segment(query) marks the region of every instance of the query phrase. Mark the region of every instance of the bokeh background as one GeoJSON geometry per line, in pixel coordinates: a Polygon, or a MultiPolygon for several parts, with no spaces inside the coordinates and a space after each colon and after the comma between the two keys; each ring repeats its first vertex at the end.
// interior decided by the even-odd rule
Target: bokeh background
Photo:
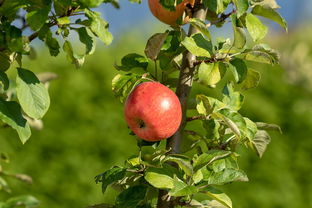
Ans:
{"type": "MultiPolygon", "coordinates": [[[[124,159],[137,152],[136,141],[130,134],[123,119],[123,107],[113,95],[111,91],[111,80],[117,72],[112,66],[123,56],[133,51],[142,54],[148,37],[157,32],[164,31],[167,27],[158,22],[149,12],[146,1],[143,1],[142,5],[132,4],[125,0],[121,0],[121,10],[116,10],[106,5],[98,9],[111,24],[111,30],[115,36],[114,44],[107,47],[100,44],[93,56],[88,57],[83,68],[78,70],[68,63],[63,55],[56,58],[50,57],[47,51],[40,42],[36,42],[37,58],[26,63],[24,67],[36,72],[51,71],[58,74],[60,78],[51,83],[50,92],[52,100],[50,109],[44,120],[45,128],[41,131],[33,131],[32,138],[23,146],[15,133],[9,129],[1,130],[0,139],[0,150],[8,153],[12,162],[5,167],[13,172],[21,172],[32,176],[34,180],[33,186],[12,181],[14,195],[29,193],[40,200],[43,208],[82,208],[92,204],[113,201],[116,194],[111,188],[108,194],[102,195],[100,186],[94,183],[94,176],[102,172],[113,165],[121,165],[124,159]]],[[[242,149],[240,161],[241,167],[245,169],[250,179],[250,183],[236,183],[228,185],[223,188],[233,200],[235,207],[240,208],[312,208],[312,40],[312,3],[308,0],[281,0],[277,2],[283,7],[279,10],[289,23],[289,31],[287,35],[275,24],[271,25],[270,35],[266,40],[282,54],[281,66],[274,67],[263,65],[253,66],[263,74],[260,86],[245,93],[246,99],[242,112],[253,120],[279,124],[282,128],[283,134],[272,133],[272,142],[261,160],[252,153],[242,149]]],[[[214,30],[214,34],[226,37],[231,36],[227,29],[214,30]]],[[[8,198],[8,194],[0,193],[0,200],[8,198]]]]}

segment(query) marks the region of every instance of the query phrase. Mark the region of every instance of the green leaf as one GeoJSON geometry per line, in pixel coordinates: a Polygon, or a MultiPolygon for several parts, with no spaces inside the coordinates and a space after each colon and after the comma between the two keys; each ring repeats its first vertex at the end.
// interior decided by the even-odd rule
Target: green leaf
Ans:
{"type": "Polygon", "coordinates": [[[228,156],[233,153],[231,151],[219,150],[211,150],[206,153],[201,154],[199,157],[194,159],[193,168],[194,166],[194,171],[196,171],[207,165],[208,165],[217,160],[224,158],[228,156]]]}
{"type": "Polygon", "coordinates": [[[26,69],[20,68],[18,68],[18,75],[16,79],[16,87],[17,97],[25,113],[29,116],[36,119],[41,119],[47,111],[49,107],[50,103],[50,100],[48,92],[44,85],[41,83],[34,73],[26,69]]]}
{"type": "Polygon", "coordinates": [[[10,82],[8,77],[6,73],[2,71],[0,71],[0,84],[2,84],[4,90],[7,90],[9,88],[9,84],[10,82]]]}
{"type": "Polygon", "coordinates": [[[208,120],[203,120],[202,123],[203,121],[203,126],[206,131],[206,137],[209,139],[216,139],[220,137],[219,131],[220,125],[221,124],[214,119],[210,119],[208,120]]]}
{"type": "Polygon", "coordinates": [[[266,7],[272,8],[273,9],[277,9],[281,7],[277,4],[276,0],[253,0],[253,4],[256,5],[260,5],[266,7]]]}
{"type": "Polygon", "coordinates": [[[177,164],[178,164],[179,167],[184,171],[186,175],[191,176],[192,176],[193,172],[193,168],[189,160],[185,158],[180,157],[176,155],[171,155],[166,157],[165,161],[173,162],[177,164]]]}
{"type": "Polygon", "coordinates": [[[13,101],[6,101],[0,98],[0,118],[3,122],[7,124],[17,131],[18,134],[20,139],[23,144],[28,140],[31,134],[31,131],[29,126],[26,120],[23,116],[21,110],[20,106],[17,102],[13,101]]]}
{"type": "Polygon", "coordinates": [[[20,196],[11,198],[5,202],[5,204],[4,208],[9,208],[22,207],[20,206],[27,208],[35,208],[39,207],[40,204],[38,200],[32,196],[24,195],[26,196],[20,196]]]}
{"type": "Polygon", "coordinates": [[[84,61],[84,56],[78,55],[74,53],[72,46],[70,42],[66,40],[64,43],[63,47],[64,53],[65,51],[67,55],[67,59],[73,64],[75,64],[76,68],[80,68],[83,65],[84,61]]]}
{"type": "Polygon", "coordinates": [[[70,23],[70,18],[67,16],[63,16],[65,17],[61,17],[57,19],[57,23],[61,25],[71,24],[70,23]]]}
{"type": "Polygon", "coordinates": [[[241,88],[242,90],[246,90],[257,87],[259,83],[261,78],[261,74],[258,72],[252,69],[248,69],[247,71],[247,75],[245,79],[241,84],[241,88]]]}
{"type": "Polygon", "coordinates": [[[235,27],[233,27],[234,35],[234,40],[233,45],[237,48],[239,49],[244,48],[244,47],[246,43],[246,36],[245,32],[243,28],[233,26],[235,27]]]}
{"type": "Polygon", "coordinates": [[[244,51],[246,54],[245,59],[248,60],[253,61],[270,64],[274,65],[279,63],[279,55],[275,50],[271,49],[268,45],[264,44],[257,44],[259,45],[255,45],[252,49],[248,49],[244,51]]]}
{"type": "Polygon", "coordinates": [[[157,33],[150,37],[147,43],[144,51],[146,56],[151,59],[154,60],[156,60],[161,49],[168,35],[168,33],[166,32],[164,33],[157,33]]]}
{"type": "Polygon", "coordinates": [[[281,127],[275,124],[271,124],[260,122],[256,122],[256,124],[258,128],[259,129],[264,130],[268,130],[277,131],[281,133],[282,133],[281,127]]]}
{"type": "Polygon", "coordinates": [[[185,37],[185,39],[181,42],[183,46],[185,46],[186,49],[196,56],[199,56],[206,57],[210,58],[212,53],[212,45],[211,41],[207,40],[201,33],[196,33],[198,34],[195,34],[190,37],[185,37]]]}
{"type": "Polygon", "coordinates": [[[45,7],[38,9],[37,9],[26,14],[26,20],[28,24],[32,30],[36,31],[42,27],[48,19],[48,15],[51,9],[51,5],[46,5],[45,7]]]}
{"type": "Polygon", "coordinates": [[[247,138],[250,140],[248,141],[252,141],[254,138],[258,130],[256,123],[255,123],[249,119],[245,117],[244,117],[246,124],[247,129],[245,133],[247,138]]]}
{"type": "Polygon", "coordinates": [[[146,71],[148,66],[148,62],[147,58],[141,55],[135,53],[131,53],[123,57],[121,61],[121,66],[114,65],[119,70],[125,71],[129,71],[135,68],[141,68],[146,71]]]}
{"type": "Polygon", "coordinates": [[[52,36],[52,32],[49,30],[48,30],[45,37],[45,43],[49,50],[51,56],[56,56],[58,55],[60,51],[60,47],[58,42],[57,39],[52,36]]]}
{"type": "Polygon", "coordinates": [[[120,102],[123,103],[126,99],[131,90],[133,89],[136,84],[138,84],[141,78],[141,76],[134,74],[129,74],[121,75],[123,74],[118,74],[113,78],[112,83],[112,90],[115,96],[115,97],[119,98],[120,102]]]}
{"type": "Polygon", "coordinates": [[[237,16],[238,18],[244,14],[247,10],[249,6],[248,4],[248,0],[234,0],[234,3],[237,9],[237,16]]]}
{"type": "Polygon", "coordinates": [[[244,97],[241,93],[237,92],[234,91],[234,88],[232,84],[230,83],[224,87],[223,92],[224,96],[222,102],[226,104],[229,108],[234,110],[237,111],[242,107],[244,101],[244,97]]]}
{"type": "Polygon", "coordinates": [[[264,38],[268,31],[268,28],[264,25],[262,23],[257,17],[250,13],[249,12],[246,16],[245,21],[246,19],[246,26],[249,33],[254,41],[256,42],[264,38]]]}
{"type": "Polygon", "coordinates": [[[8,193],[11,193],[11,190],[6,180],[3,179],[5,178],[0,177],[0,191],[2,191],[2,190],[8,193]]]}
{"type": "Polygon", "coordinates": [[[287,23],[277,11],[270,7],[266,6],[264,6],[256,5],[252,10],[251,12],[256,15],[258,15],[269,19],[276,22],[277,23],[287,31],[287,23]]]}
{"type": "Polygon", "coordinates": [[[198,189],[194,186],[188,185],[181,180],[179,178],[175,177],[173,182],[174,186],[169,192],[169,195],[172,196],[177,197],[186,196],[194,194],[198,192],[198,189]]]}
{"type": "Polygon", "coordinates": [[[210,186],[205,188],[199,191],[204,193],[213,199],[217,200],[219,202],[229,208],[232,208],[232,202],[229,196],[224,193],[221,191],[213,187],[210,186]]]}
{"type": "Polygon", "coordinates": [[[90,55],[88,54],[93,54],[93,53],[95,50],[95,42],[91,36],[89,35],[88,31],[89,30],[84,27],[80,27],[82,28],[78,28],[77,31],[79,36],[79,40],[85,45],[86,49],[86,50],[85,54],[90,55]]]}
{"type": "Polygon", "coordinates": [[[258,130],[252,143],[256,151],[257,155],[261,158],[266,150],[267,149],[267,145],[271,142],[271,139],[268,133],[264,130],[258,130]]]}
{"type": "Polygon", "coordinates": [[[214,98],[205,96],[206,95],[197,95],[196,98],[197,105],[196,108],[199,114],[207,116],[211,114],[211,113],[219,110],[225,107],[226,107],[226,105],[220,101],[214,98]]]}
{"type": "Polygon", "coordinates": [[[243,117],[237,112],[232,110],[226,109],[221,109],[221,110],[217,112],[219,113],[223,116],[220,116],[221,118],[232,131],[238,138],[245,135],[242,135],[242,133],[246,132],[246,123],[243,117]]]}
{"type": "Polygon", "coordinates": [[[146,181],[154,187],[160,189],[172,189],[174,186],[174,182],[172,173],[170,171],[163,168],[149,168],[145,173],[144,177],[146,181]]]}
{"type": "Polygon", "coordinates": [[[92,10],[85,9],[85,14],[91,22],[90,29],[94,34],[96,36],[103,42],[107,45],[108,45],[112,42],[113,38],[112,34],[108,31],[109,24],[101,18],[101,14],[98,12],[90,11],[92,10]]]}
{"type": "Polygon", "coordinates": [[[203,63],[200,64],[198,71],[198,78],[199,78],[198,82],[205,85],[213,87],[221,80],[225,73],[226,68],[222,62],[212,63],[207,64],[203,62],[203,63]]]}
{"type": "Polygon", "coordinates": [[[0,52],[0,71],[5,71],[10,68],[11,63],[12,63],[9,56],[7,54],[3,53],[0,52]]]}
{"type": "Polygon", "coordinates": [[[223,12],[226,8],[224,5],[223,0],[204,0],[203,2],[205,6],[209,8],[209,10],[215,12],[213,13],[219,14],[223,12]]]}
{"type": "Polygon", "coordinates": [[[146,186],[138,185],[136,186],[134,186],[130,187],[122,192],[117,196],[115,204],[116,204],[117,208],[136,208],[139,203],[143,200],[144,200],[147,190],[147,188],[146,186]]]}
{"type": "Polygon", "coordinates": [[[83,7],[88,8],[94,8],[100,6],[101,3],[102,5],[103,1],[104,0],[78,0],[79,4],[83,7]]]}
{"type": "Polygon", "coordinates": [[[237,58],[234,58],[234,59],[230,61],[231,66],[230,69],[231,69],[236,82],[239,83],[240,83],[246,78],[247,74],[247,66],[245,62],[241,59],[237,58]]]}
{"type": "Polygon", "coordinates": [[[205,22],[197,18],[191,18],[189,21],[189,22],[192,26],[196,28],[204,35],[208,38],[211,39],[211,36],[209,31],[205,22]]]}
{"type": "Polygon", "coordinates": [[[96,183],[102,182],[102,190],[103,194],[105,192],[108,185],[112,184],[112,183],[122,179],[125,175],[126,173],[126,169],[116,166],[115,166],[101,174],[97,175],[95,178],[96,183]]]}
{"type": "Polygon", "coordinates": [[[248,181],[248,177],[247,176],[242,170],[234,169],[225,169],[222,171],[217,172],[211,171],[207,170],[209,169],[204,169],[203,171],[202,169],[203,175],[203,180],[206,181],[207,185],[223,185],[231,182],[238,181],[248,181]]]}

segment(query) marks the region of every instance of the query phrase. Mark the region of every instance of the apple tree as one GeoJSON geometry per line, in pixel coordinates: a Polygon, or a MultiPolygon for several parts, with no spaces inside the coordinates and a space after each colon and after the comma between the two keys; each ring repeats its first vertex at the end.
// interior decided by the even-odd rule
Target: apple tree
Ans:
{"type": "MultiPolygon", "coordinates": [[[[253,65],[258,63],[279,64],[279,54],[262,41],[268,32],[268,27],[262,23],[262,17],[277,23],[287,31],[287,24],[277,11],[279,7],[275,0],[161,0],[148,0],[150,10],[159,20],[171,26],[168,30],[157,33],[148,39],[145,49],[141,54],[133,53],[128,54],[121,59],[121,63],[115,66],[119,72],[112,81],[113,94],[125,105],[125,116],[132,135],[138,139],[139,152],[126,160],[124,166],[115,166],[95,177],[96,182],[102,184],[103,194],[109,185],[120,191],[114,205],[102,204],[92,207],[123,207],[127,208],[146,207],[166,208],[171,207],[205,207],[209,208],[224,207],[230,208],[234,207],[229,196],[222,192],[222,186],[237,181],[248,181],[248,176],[239,166],[239,157],[238,148],[245,147],[253,151],[261,158],[271,140],[267,130],[281,130],[277,125],[253,121],[240,113],[246,91],[256,87],[260,80],[260,72],[253,69],[253,65]],[[169,99],[156,87],[146,90],[138,83],[159,82],[175,91],[181,105],[182,119],[177,131],[171,136],[158,139],[159,132],[166,132],[173,122],[179,121],[179,116],[162,116],[164,109],[159,99],[169,99]],[[211,28],[215,27],[219,28],[230,24],[233,32],[233,38],[227,39],[212,36],[211,28]],[[198,85],[208,89],[199,92],[198,85]],[[156,125],[164,120],[163,126],[156,125]]],[[[173,113],[168,109],[167,114],[173,113]]],[[[173,104],[171,110],[176,109],[173,104]]]]}

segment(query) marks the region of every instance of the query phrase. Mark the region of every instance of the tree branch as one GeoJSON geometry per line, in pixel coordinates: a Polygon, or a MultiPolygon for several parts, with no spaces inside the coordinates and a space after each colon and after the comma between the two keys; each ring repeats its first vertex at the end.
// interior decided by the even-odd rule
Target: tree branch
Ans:
{"type": "MultiPolygon", "coordinates": [[[[178,130],[172,137],[167,140],[166,148],[171,150],[170,153],[180,153],[180,144],[182,139],[182,135],[187,122],[186,120],[187,102],[192,86],[193,82],[193,78],[195,69],[194,63],[196,60],[196,56],[186,50],[183,55],[182,65],[179,76],[179,80],[177,84],[176,94],[180,101],[182,109],[182,121],[180,126],[178,130]]],[[[164,200],[164,196],[168,193],[166,191],[162,190],[159,191],[157,208],[172,208],[181,198],[177,198],[172,201],[168,201],[164,200]]],[[[201,1],[197,0],[194,7],[194,12],[193,17],[205,21],[207,11],[202,5],[201,1]]],[[[190,26],[188,36],[192,36],[194,34],[199,32],[199,30],[191,25],[190,26]]]]}

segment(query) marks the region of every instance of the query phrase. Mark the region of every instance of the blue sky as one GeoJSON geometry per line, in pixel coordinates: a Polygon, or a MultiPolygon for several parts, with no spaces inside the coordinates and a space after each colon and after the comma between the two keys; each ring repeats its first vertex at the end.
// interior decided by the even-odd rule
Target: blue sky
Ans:
{"type": "MultiPolygon", "coordinates": [[[[112,6],[104,4],[99,10],[102,14],[105,19],[110,23],[110,30],[115,34],[118,32],[127,30],[128,29],[135,25],[139,25],[147,23],[151,25],[159,25],[159,22],[153,17],[148,8],[147,0],[143,0],[142,4],[135,4],[131,3],[127,0],[120,0],[121,9],[117,10],[112,7],[112,6]]],[[[277,0],[278,4],[282,7],[279,11],[289,24],[290,29],[301,21],[305,19],[311,19],[312,13],[312,7],[311,0],[277,0]]]]}

